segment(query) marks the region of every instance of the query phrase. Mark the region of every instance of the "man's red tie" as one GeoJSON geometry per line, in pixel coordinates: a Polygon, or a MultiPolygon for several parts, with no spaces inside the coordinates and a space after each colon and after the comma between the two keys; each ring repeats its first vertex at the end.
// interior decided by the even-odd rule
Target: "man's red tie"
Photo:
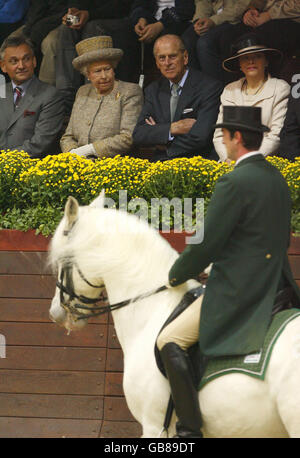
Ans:
{"type": "Polygon", "coordinates": [[[22,94],[23,92],[22,88],[18,87],[15,87],[15,91],[17,95],[15,101],[15,107],[17,108],[21,98],[22,98],[22,94]]]}

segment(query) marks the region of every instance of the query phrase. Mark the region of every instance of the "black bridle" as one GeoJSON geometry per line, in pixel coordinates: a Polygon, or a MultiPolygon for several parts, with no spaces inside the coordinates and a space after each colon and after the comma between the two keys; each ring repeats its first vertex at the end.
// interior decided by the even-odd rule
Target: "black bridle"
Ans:
{"type": "Polygon", "coordinates": [[[56,286],[60,289],[60,302],[62,307],[68,312],[72,314],[74,321],[78,321],[79,320],[97,316],[119,309],[129,304],[163,291],[167,289],[167,286],[162,286],[150,292],[138,296],[132,299],[130,299],[111,305],[90,307],[89,305],[97,303],[101,300],[106,302],[107,298],[102,296],[102,290],[98,297],[92,298],[82,295],[76,295],[73,282],[73,266],[75,267],[83,281],[93,288],[100,288],[104,289],[105,287],[104,282],[100,285],[94,285],[86,279],[76,262],[70,263],[71,259],[69,259],[67,263],[62,267],[60,275],[60,280],[56,282],[56,286]],[[65,302],[64,295],[66,293],[70,298],[65,302]],[[77,299],[80,303],[71,304],[74,299],[77,299]],[[87,310],[91,312],[90,314],[81,312],[80,310],[87,310]],[[64,279],[66,280],[65,285],[64,284],[64,279]],[[81,305],[86,304],[88,305],[81,305]]]}

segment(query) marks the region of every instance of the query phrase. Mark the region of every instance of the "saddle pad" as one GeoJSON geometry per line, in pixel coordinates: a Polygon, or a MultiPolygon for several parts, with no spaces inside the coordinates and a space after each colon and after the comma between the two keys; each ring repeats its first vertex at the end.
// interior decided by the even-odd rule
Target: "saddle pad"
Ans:
{"type": "Polygon", "coordinates": [[[287,324],[300,315],[300,309],[291,309],[285,310],[276,314],[275,315],[270,325],[266,335],[263,347],[260,352],[254,353],[247,355],[242,355],[226,356],[209,359],[203,376],[199,385],[199,389],[212,380],[218,377],[229,373],[238,372],[264,380],[265,375],[271,355],[274,345],[287,324]]]}

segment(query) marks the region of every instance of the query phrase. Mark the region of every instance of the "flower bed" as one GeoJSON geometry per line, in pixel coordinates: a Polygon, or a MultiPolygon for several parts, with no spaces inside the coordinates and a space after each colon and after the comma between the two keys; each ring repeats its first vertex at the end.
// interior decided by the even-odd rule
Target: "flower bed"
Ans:
{"type": "MultiPolygon", "coordinates": [[[[151,163],[147,160],[120,156],[98,160],[94,162],[70,153],[66,153],[55,156],[48,156],[41,160],[31,159],[25,152],[5,151],[0,156],[0,228],[25,230],[32,229],[45,235],[53,233],[62,215],[64,205],[69,195],[76,197],[81,205],[88,204],[105,188],[106,196],[112,198],[118,208],[119,204],[119,190],[126,190],[128,200],[140,198],[150,203],[153,198],[159,199],[166,198],[192,199],[203,198],[208,202],[218,178],[232,169],[228,164],[207,160],[199,156],[191,158],[180,158],[162,162],[151,163]]],[[[300,198],[299,194],[300,166],[300,158],[293,162],[275,156],[266,158],[280,170],[289,185],[293,202],[292,229],[298,233],[300,224],[300,198]]],[[[170,228],[174,222],[174,214],[171,213],[170,228]]]]}

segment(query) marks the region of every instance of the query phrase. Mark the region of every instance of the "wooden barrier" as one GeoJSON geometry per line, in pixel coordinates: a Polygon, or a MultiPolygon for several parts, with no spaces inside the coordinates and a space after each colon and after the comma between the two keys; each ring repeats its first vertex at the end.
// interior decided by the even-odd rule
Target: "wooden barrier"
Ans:
{"type": "MultiPolygon", "coordinates": [[[[90,320],[89,324],[81,331],[68,336],[66,330],[49,321],[48,314],[55,287],[55,280],[47,264],[47,240],[30,232],[26,235],[17,231],[0,231],[0,335],[5,337],[6,345],[6,358],[0,352],[0,437],[30,437],[39,438],[54,437],[119,438],[140,437],[141,427],[133,418],[127,407],[122,388],[123,358],[111,316],[103,316],[90,320]]],[[[289,257],[294,276],[300,286],[300,238],[293,238],[289,253],[289,257]]],[[[166,235],[166,239],[180,252],[184,247],[184,239],[181,234],[166,235]]]]}
{"type": "Polygon", "coordinates": [[[87,437],[140,437],[141,429],[128,410],[122,389],[123,358],[110,315],[92,319],[82,331],[68,335],[66,331],[50,321],[48,314],[55,287],[55,280],[47,264],[47,240],[42,237],[36,237],[32,231],[25,235],[16,231],[0,231],[0,333],[6,340],[6,358],[0,358],[0,437],[87,437]]]}
{"type": "Polygon", "coordinates": [[[288,251],[289,259],[290,264],[294,279],[295,279],[299,287],[300,287],[300,236],[292,236],[290,246],[288,251]]]}

